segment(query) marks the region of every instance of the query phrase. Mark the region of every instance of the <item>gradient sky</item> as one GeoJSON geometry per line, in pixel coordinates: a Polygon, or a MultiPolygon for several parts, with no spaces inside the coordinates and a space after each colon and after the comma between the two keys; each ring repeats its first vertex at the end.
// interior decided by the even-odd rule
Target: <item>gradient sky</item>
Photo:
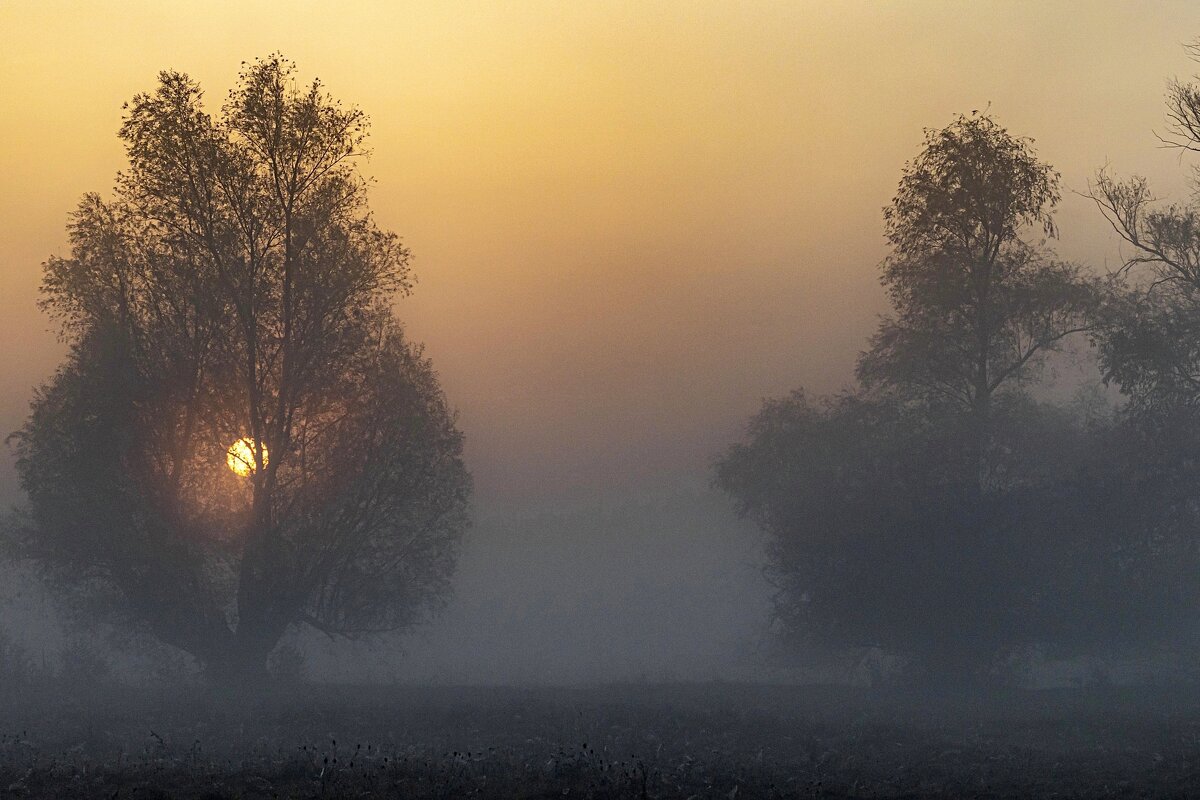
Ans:
{"type": "MultiPolygon", "coordinates": [[[[85,191],[107,191],[124,159],[116,134],[123,102],[153,86],[159,69],[177,68],[199,79],[217,106],[243,61],[280,50],[343,101],[361,106],[373,118],[373,206],[381,223],[401,233],[416,255],[417,292],[397,306],[413,337],[426,342],[468,437],[468,455],[483,502],[518,506],[582,491],[630,492],[671,482],[704,480],[707,466],[762,400],[803,384],[821,392],[844,384],[884,302],[875,276],[884,251],[881,211],[927,127],[942,127],[957,113],[988,107],[1014,133],[1035,137],[1040,154],[1061,170],[1068,189],[1083,190],[1098,166],[1148,174],[1163,195],[1182,197],[1185,165],[1155,144],[1167,79],[1196,70],[1179,45],[1200,35],[1200,6],[1193,2],[812,2],[504,3],[0,2],[0,431],[21,425],[34,387],[51,374],[63,349],[34,305],[42,260],[65,249],[65,217],[85,191]]],[[[1068,194],[1061,208],[1059,253],[1105,268],[1120,257],[1112,237],[1089,201],[1068,194]]],[[[0,502],[20,501],[8,453],[0,461],[0,502]]]]}

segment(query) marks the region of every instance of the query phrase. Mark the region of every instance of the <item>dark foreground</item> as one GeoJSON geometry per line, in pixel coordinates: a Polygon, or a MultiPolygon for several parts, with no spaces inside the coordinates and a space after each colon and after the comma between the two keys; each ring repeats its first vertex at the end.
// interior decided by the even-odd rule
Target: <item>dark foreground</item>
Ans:
{"type": "Polygon", "coordinates": [[[135,695],[126,691],[87,700],[26,693],[0,708],[0,798],[315,798],[322,797],[501,798],[1002,797],[1192,797],[1200,795],[1200,695],[1164,689],[1034,692],[940,700],[846,689],[711,684],[538,689],[309,687],[263,699],[217,698],[198,690],[135,695]]]}

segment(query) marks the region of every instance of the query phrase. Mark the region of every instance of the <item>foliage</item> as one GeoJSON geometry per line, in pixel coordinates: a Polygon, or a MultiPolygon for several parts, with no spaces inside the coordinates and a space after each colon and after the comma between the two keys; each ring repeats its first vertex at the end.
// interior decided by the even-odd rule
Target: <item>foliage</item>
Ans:
{"type": "Polygon", "coordinates": [[[261,673],[268,654],[287,629],[304,623],[332,636],[354,636],[404,627],[438,603],[448,589],[471,486],[461,458],[463,441],[428,358],[405,338],[389,304],[411,286],[408,249],[373,221],[355,162],[364,152],[366,118],[328,98],[318,81],[301,88],[290,63],[276,56],[246,66],[216,120],[205,111],[199,86],[184,74],[163,72],[156,91],[133,98],[120,131],[130,161],[111,202],[88,194],[71,219],[71,257],[50,259],[44,267],[43,306],[61,322],[72,351],[54,379],[38,393],[30,420],[17,437],[18,467],[33,508],[23,545],[55,576],[111,599],[111,607],[199,659],[212,672],[230,676],[261,673]],[[243,436],[255,443],[251,475],[241,479],[225,468],[226,448],[243,436]]]}
{"type": "Polygon", "coordinates": [[[921,154],[906,166],[884,221],[892,252],[881,271],[893,307],[857,364],[861,389],[815,403],[801,393],[767,402],[750,423],[747,436],[718,462],[717,482],[770,537],[770,574],[777,588],[776,611],[785,632],[797,641],[874,648],[910,657],[912,668],[944,680],[979,680],[1011,660],[1011,654],[1072,627],[1057,577],[1091,530],[1063,522],[1087,516],[1089,487],[1080,477],[1102,454],[1096,449],[1093,425],[1068,410],[1033,401],[1024,391],[1043,359],[1068,337],[1087,329],[1103,289],[1075,266],[1057,261],[1043,244],[1022,238],[1031,227],[1053,236],[1052,210],[1059,197],[1058,174],[1035,156],[1030,141],[1014,137],[988,116],[971,115],[927,135],[921,154]]]}
{"type": "Polygon", "coordinates": [[[1046,606],[1042,642],[1052,654],[1135,655],[1167,650],[1183,657],[1195,656],[1200,606],[1200,587],[1195,578],[1200,572],[1200,504],[1195,496],[1200,470],[1195,454],[1200,446],[1200,416],[1192,409],[1150,417],[1122,412],[1109,423],[1089,431],[1089,456],[1070,480],[1060,482],[1037,514],[1039,536],[1050,537],[1058,544],[1053,557],[1040,560],[1034,573],[1046,606]]]}
{"type": "MultiPolygon", "coordinates": [[[[1194,196],[1188,203],[1162,205],[1157,203],[1146,178],[1136,176],[1121,182],[1102,169],[1090,195],[1121,239],[1131,248],[1121,273],[1129,279],[1129,286],[1104,307],[1096,338],[1106,376],[1120,386],[1138,412],[1155,413],[1174,406],[1192,406],[1200,402],[1200,204],[1194,196]]],[[[1200,84],[1172,81],[1168,93],[1168,132],[1162,141],[1183,151],[1200,151],[1200,84]]],[[[1195,60],[1200,60],[1200,48],[1194,46],[1188,49],[1195,60]]],[[[1200,189],[1200,182],[1193,176],[1193,189],[1200,189]]]]}
{"type": "Polygon", "coordinates": [[[1098,296],[1096,287],[1076,266],[1058,261],[1041,245],[1021,238],[1025,230],[1034,225],[1047,235],[1056,234],[1051,213],[1059,198],[1059,174],[1035,156],[1030,141],[1014,137],[987,115],[961,116],[943,130],[927,132],[923,151],[905,167],[896,196],[885,212],[885,231],[893,251],[883,264],[881,278],[893,306],[858,363],[858,376],[867,388],[894,391],[927,404],[933,413],[971,415],[974,457],[982,481],[988,480],[987,441],[994,394],[1026,383],[1044,357],[1067,337],[1086,328],[1088,313],[1098,296]]]}
{"type": "Polygon", "coordinates": [[[786,639],[796,646],[870,647],[910,657],[908,676],[951,680],[1001,678],[1012,656],[1035,646],[1055,657],[1138,655],[1166,647],[1194,653],[1200,597],[1200,544],[1195,537],[1200,511],[1193,487],[1200,481],[1200,418],[1193,412],[1150,421],[1125,415],[1087,416],[1086,409],[1007,400],[996,413],[994,449],[1004,488],[976,495],[954,466],[962,438],[897,402],[848,395],[815,403],[797,392],[787,399],[768,401],[751,422],[746,440],[733,446],[718,463],[717,482],[768,535],[769,576],[776,588],[775,611],[786,639]]]}
{"type": "MultiPolygon", "coordinates": [[[[1092,333],[1105,379],[1118,387],[1127,400],[1123,438],[1109,445],[1120,467],[1107,476],[1106,489],[1120,501],[1106,503],[1109,552],[1121,553],[1116,585],[1126,590],[1121,596],[1108,598],[1105,612],[1117,625],[1156,633],[1159,638],[1190,639],[1193,654],[1196,635],[1195,611],[1200,604],[1194,586],[1200,563],[1196,533],[1200,528],[1200,505],[1194,495],[1200,475],[1195,454],[1200,443],[1200,207],[1195,194],[1185,203],[1159,204],[1146,179],[1138,175],[1122,181],[1101,169],[1091,189],[1091,198],[1127,248],[1125,262],[1115,277],[1121,280],[1098,309],[1092,333]]],[[[1172,80],[1167,91],[1167,131],[1158,137],[1164,145],[1186,152],[1200,152],[1200,87],[1193,81],[1172,80]]],[[[1187,47],[1192,59],[1200,61],[1200,46],[1187,47]]],[[[1193,189],[1200,189],[1194,174],[1193,189]]]]}

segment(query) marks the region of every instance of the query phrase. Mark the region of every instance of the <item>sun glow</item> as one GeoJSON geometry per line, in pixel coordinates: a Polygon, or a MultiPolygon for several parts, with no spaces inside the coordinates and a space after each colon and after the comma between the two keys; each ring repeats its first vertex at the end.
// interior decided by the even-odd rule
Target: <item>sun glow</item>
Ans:
{"type": "MultiPolygon", "coordinates": [[[[243,477],[250,476],[256,469],[256,465],[254,453],[255,447],[255,440],[249,437],[244,437],[231,444],[227,451],[227,465],[236,474],[243,477]]],[[[264,467],[268,462],[268,452],[266,447],[260,443],[259,447],[261,450],[262,460],[264,467]]]]}

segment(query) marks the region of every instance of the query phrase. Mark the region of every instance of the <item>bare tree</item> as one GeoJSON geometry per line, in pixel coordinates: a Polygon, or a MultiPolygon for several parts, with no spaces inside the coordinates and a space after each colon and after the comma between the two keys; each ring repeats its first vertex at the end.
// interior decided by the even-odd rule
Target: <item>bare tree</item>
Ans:
{"type": "Polygon", "coordinates": [[[34,515],[24,540],[29,552],[60,573],[107,591],[126,612],[224,677],[256,674],[286,629],[304,623],[335,637],[392,630],[410,623],[447,591],[471,485],[461,459],[462,439],[428,360],[404,336],[389,307],[394,296],[410,289],[409,254],[396,235],[374,224],[356,162],[365,152],[366,118],[332,100],[317,81],[300,86],[292,63],[277,56],[246,65],[217,120],[205,111],[199,86],[182,73],[163,72],[156,91],[133,98],[120,131],[130,160],[110,203],[88,194],[71,219],[71,255],[45,264],[42,305],[59,318],[72,348],[67,363],[37,397],[29,424],[17,434],[19,467],[34,515]]]}
{"type": "MultiPolygon", "coordinates": [[[[1146,179],[1138,175],[1122,181],[1101,169],[1089,193],[1113,229],[1130,248],[1118,275],[1127,280],[1124,292],[1114,294],[1101,315],[1096,337],[1107,377],[1115,381],[1130,398],[1135,409],[1149,409],[1168,405],[1196,406],[1200,401],[1200,207],[1194,198],[1185,203],[1159,204],[1146,179]]],[[[1167,132],[1158,137],[1166,146],[1193,152],[1200,151],[1200,86],[1175,80],[1169,84],[1167,99],[1167,132]]],[[[1193,175],[1193,191],[1200,190],[1200,176],[1193,175]]],[[[1195,45],[1188,50],[1199,61],[1200,52],[1195,45]]]]}

